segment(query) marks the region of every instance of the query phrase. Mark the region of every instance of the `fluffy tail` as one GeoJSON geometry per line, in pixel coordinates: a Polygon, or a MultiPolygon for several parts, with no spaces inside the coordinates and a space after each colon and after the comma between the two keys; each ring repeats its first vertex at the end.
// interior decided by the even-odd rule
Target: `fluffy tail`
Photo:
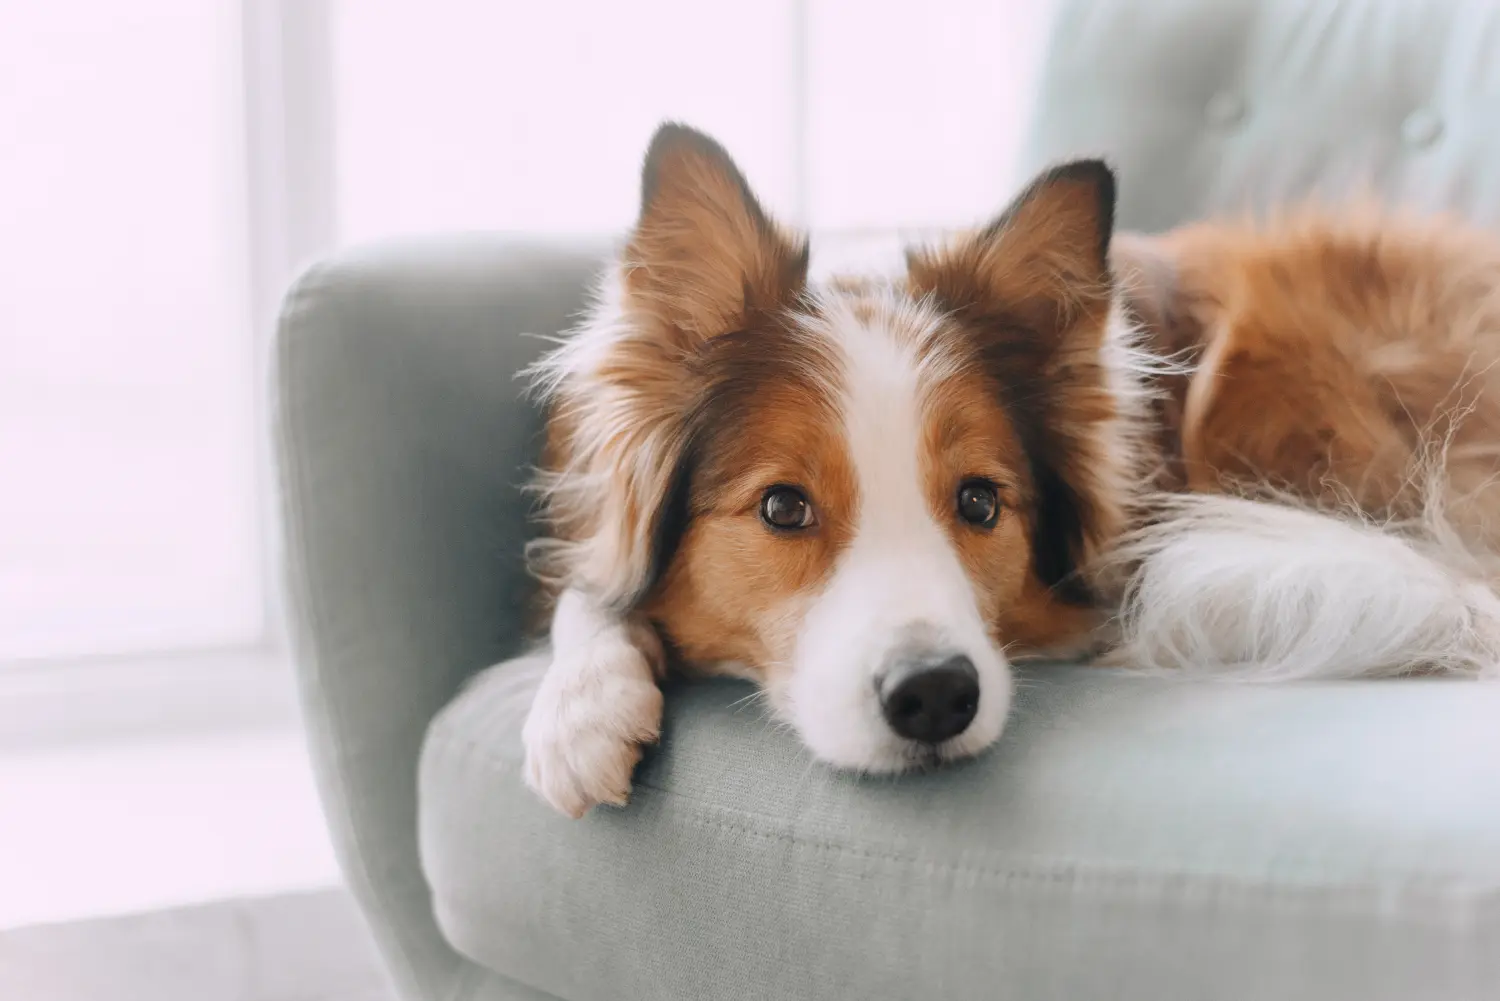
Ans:
{"type": "Polygon", "coordinates": [[[1220,496],[1190,495],[1165,499],[1160,517],[1125,541],[1114,557],[1128,573],[1110,662],[1143,670],[1216,676],[1255,681],[1383,676],[1427,672],[1500,677],[1500,602],[1491,583],[1497,579],[1494,557],[1469,550],[1445,525],[1439,511],[1411,524],[1383,524],[1280,504],[1220,496]]]}

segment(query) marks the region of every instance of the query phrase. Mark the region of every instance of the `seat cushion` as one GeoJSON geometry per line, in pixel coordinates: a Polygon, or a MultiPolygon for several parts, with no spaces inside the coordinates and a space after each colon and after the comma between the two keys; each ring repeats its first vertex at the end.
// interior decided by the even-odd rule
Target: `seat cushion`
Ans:
{"type": "Polygon", "coordinates": [[[639,768],[632,804],[572,821],[552,813],[521,786],[519,730],[536,664],[523,662],[486,671],[437,718],[428,735],[420,775],[422,856],[440,926],[458,951],[506,976],[566,999],[908,998],[1125,999],[1471,999],[1500,996],[1500,686],[1440,679],[1254,686],[1147,679],[1092,668],[1043,666],[1024,674],[1012,723],[998,746],[975,761],[929,774],[880,779],[839,775],[811,761],[792,736],[769,724],[741,683],[688,683],[670,690],[664,740],[639,768]]]}

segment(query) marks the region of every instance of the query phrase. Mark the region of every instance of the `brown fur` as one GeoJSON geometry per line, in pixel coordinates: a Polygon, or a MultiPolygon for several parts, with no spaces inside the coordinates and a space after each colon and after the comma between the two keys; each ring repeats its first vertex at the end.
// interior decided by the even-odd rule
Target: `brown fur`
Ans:
{"type": "Polygon", "coordinates": [[[726,337],[693,366],[707,383],[687,489],[689,507],[685,531],[668,558],[663,579],[644,604],[644,612],[662,628],[686,663],[708,666],[729,660],[767,672],[786,657],[796,623],[798,598],[816,588],[849,536],[848,516],[857,503],[852,472],[838,439],[836,403],[829,397],[827,362],[791,330],[771,328],[726,337]],[[775,536],[760,523],[759,508],[764,490],[772,484],[817,485],[808,491],[817,508],[818,524],[794,539],[775,536]]]}
{"type": "Polygon", "coordinates": [[[1266,224],[1212,222],[1192,225],[1161,237],[1121,243],[1115,254],[1133,289],[1133,303],[1161,353],[1184,351],[1197,364],[1192,376],[1163,381],[1174,414],[1182,487],[1203,493],[1271,486],[1323,505],[1353,504],[1374,517],[1414,517],[1424,500],[1422,474],[1445,446],[1444,471],[1451,485],[1451,515],[1475,539],[1492,542],[1494,510],[1500,499],[1493,485],[1500,442],[1500,243],[1450,219],[1415,220],[1362,210],[1306,211],[1266,224]]]}
{"type": "Polygon", "coordinates": [[[995,642],[1021,649],[1043,649],[1086,630],[1094,620],[1089,609],[1047,580],[1044,569],[1038,566],[1037,541],[1045,530],[1043,506],[1055,502],[1039,486],[1033,475],[1033,464],[994,378],[983,367],[983,354],[977,352],[967,374],[947,384],[939,399],[933,401],[931,421],[925,431],[926,476],[930,508],[941,523],[947,523],[954,546],[965,566],[983,616],[992,623],[995,642]],[[994,531],[977,531],[954,520],[951,511],[955,484],[978,474],[1000,485],[1004,513],[994,531]]]}

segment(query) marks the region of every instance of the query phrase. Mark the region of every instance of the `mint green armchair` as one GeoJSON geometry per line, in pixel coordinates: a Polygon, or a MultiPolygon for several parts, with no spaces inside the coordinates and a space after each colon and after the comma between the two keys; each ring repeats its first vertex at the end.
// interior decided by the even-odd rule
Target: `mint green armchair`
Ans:
{"type": "MultiPolygon", "coordinates": [[[[519,490],[540,422],[511,376],[541,348],[523,332],[554,333],[577,311],[599,254],[473,240],[344,254],[311,270],[288,296],[277,345],[274,395],[289,617],[316,766],[342,866],[404,996],[414,999],[856,999],[1463,1001],[1500,997],[1500,686],[1431,680],[1244,687],[1152,681],[1077,666],[1032,671],[1001,745],[975,762],[932,775],[864,782],[814,767],[794,741],[734,704],[745,690],[726,681],[670,692],[664,743],[641,765],[632,805],[566,821],[528,795],[517,778],[525,664],[476,675],[520,652],[527,506],[519,490]]],[[[1492,3],[1076,0],[1062,4],[1025,164],[1102,151],[1121,169],[1123,227],[1155,229],[1204,213],[1365,181],[1405,200],[1500,223],[1500,10],[1492,3]]]]}

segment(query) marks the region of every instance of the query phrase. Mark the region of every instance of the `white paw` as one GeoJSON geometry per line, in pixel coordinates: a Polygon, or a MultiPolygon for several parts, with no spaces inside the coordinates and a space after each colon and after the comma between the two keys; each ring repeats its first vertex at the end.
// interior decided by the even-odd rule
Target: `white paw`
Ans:
{"type": "Polygon", "coordinates": [[[633,769],[640,759],[643,746],[658,740],[664,699],[645,655],[622,635],[598,639],[554,662],[545,674],[522,730],[525,753],[524,779],[527,785],[557,810],[578,819],[596,804],[624,805],[628,800],[633,769]]]}

